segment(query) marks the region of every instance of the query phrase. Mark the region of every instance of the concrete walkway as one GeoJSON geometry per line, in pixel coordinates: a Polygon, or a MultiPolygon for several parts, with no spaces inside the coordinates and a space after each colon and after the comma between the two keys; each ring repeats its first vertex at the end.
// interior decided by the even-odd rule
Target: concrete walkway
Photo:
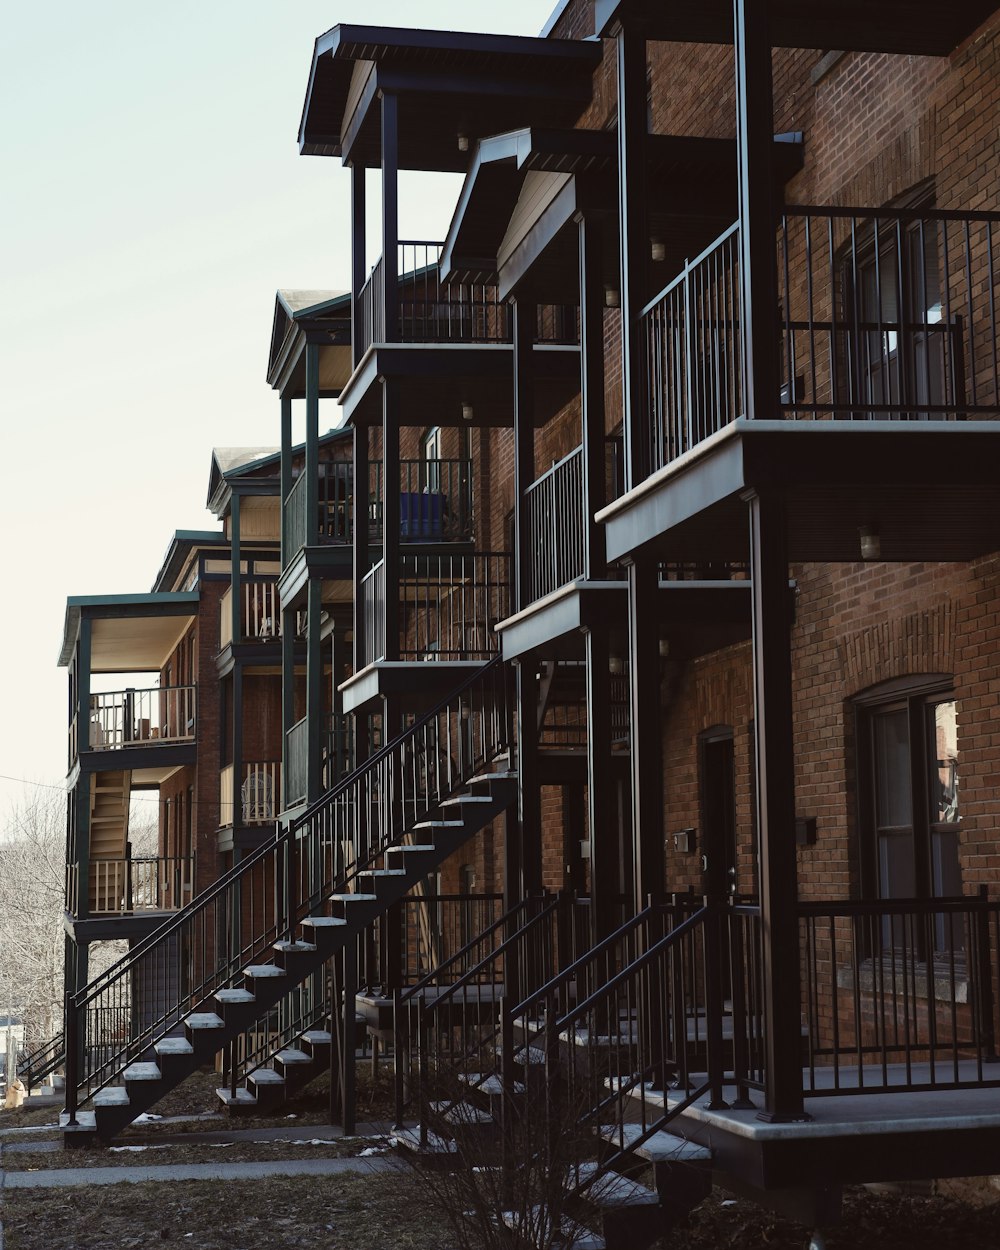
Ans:
{"type": "Polygon", "coordinates": [[[24,1172],[0,1172],[0,1192],[6,1189],[49,1188],[148,1182],[238,1180],[251,1180],[274,1176],[327,1176],[360,1171],[388,1171],[402,1166],[393,1158],[372,1157],[368,1158],[281,1160],[265,1162],[179,1164],[67,1168],[24,1172]]]}

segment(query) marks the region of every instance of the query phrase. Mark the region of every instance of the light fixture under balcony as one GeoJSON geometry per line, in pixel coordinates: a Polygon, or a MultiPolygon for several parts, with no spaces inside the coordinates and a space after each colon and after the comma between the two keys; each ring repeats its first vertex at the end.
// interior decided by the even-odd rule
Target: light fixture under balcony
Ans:
{"type": "Polygon", "coordinates": [[[620,307],[620,292],[618,288],[607,284],[604,289],[604,298],[605,306],[609,308],[616,308],[620,307]]]}
{"type": "Polygon", "coordinates": [[[466,133],[459,132],[457,136],[457,144],[459,152],[469,152],[470,142],[469,137],[466,133]]]}
{"type": "Polygon", "coordinates": [[[664,240],[657,238],[651,239],[651,258],[653,262],[662,262],[666,260],[666,246],[664,240]]]}
{"type": "Polygon", "coordinates": [[[461,414],[464,421],[471,422],[474,417],[474,409],[472,404],[465,402],[463,402],[461,406],[461,414]]]}
{"type": "Polygon", "coordinates": [[[622,657],[612,656],[608,660],[609,673],[612,675],[621,675],[624,667],[622,657]]]}
{"type": "Polygon", "coordinates": [[[861,526],[859,531],[861,558],[865,561],[877,561],[881,559],[881,546],[880,533],[872,526],[861,526]]]}
{"type": "Polygon", "coordinates": [[[669,639],[661,638],[658,643],[658,652],[660,659],[664,660],[669,658],[670,654],[670,643],[669,639]]]}

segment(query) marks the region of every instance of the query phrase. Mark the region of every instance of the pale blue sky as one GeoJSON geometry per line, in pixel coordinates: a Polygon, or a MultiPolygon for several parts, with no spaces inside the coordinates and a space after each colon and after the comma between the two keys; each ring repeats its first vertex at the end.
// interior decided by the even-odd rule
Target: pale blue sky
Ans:
{"type": "MultiPolygon", "coordinates": [[[[0,498],[8,587],[0,622],[0,774],[59,785],[65,772],[66,677],[56,666],[66,595],[148,591],[174,529],[213,527],[204,505],[212,446],[278,442],[277,402],[264,380],[274,292],[278,286],[327,287],[348,284],[348,178],[337,160],[299,157],[295,140],[314,37],[339,22],[538,34],[556,0],[506,0],[501,6],[447,0],[292,0],[175,0],[169,7],[114,0],[62,1],[7,7],[0,53],[0,280],[4,294],[0,330],[0,498]]],[[[413,237],[442,237],[458,184],[411,177],[403,196],[401,230],[413,237]]],[[[21,788],[0,780],[0,817],[21,788]]]]}

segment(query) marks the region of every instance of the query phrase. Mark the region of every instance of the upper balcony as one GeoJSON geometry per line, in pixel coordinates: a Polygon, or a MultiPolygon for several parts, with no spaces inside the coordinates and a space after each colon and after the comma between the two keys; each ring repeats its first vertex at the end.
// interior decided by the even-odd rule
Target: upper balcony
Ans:
{"type": "Polygon", "coordinates": [[[634,413],[633,437],[646,452],[648,476],[602,514],[611,559],[659,537],[661,555],[691,559],[739,559],[746,554],[747,530],[740,494],[749,488],[780,488],[787,498],[792,559],[862,559],[859,534],[869,535],[865,559],[963,559],[996,547],[989,522],[1000,499],[996,455],[1000,429],[1000,345],[997,338],[1000,279],[1000,214],[932,209],[787,207],[774,238],[779,312],[771,331],[780,371],[771,409],[746,417],[747,370],[741,274],[741,230],[738,221],[684,268],[641,312],[644,382],[634,413]],[[960,489],[964,508],[955,510],[955,491],[960,489]]]}

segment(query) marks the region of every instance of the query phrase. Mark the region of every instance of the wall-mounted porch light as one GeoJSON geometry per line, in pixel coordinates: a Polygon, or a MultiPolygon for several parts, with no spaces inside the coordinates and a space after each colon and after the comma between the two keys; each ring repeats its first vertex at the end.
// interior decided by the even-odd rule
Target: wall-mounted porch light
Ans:
{"type": "Polygon", "coordinates": [[[604,298],[605,306],[609,308],[616,308],[620,307],[620,292],[618,288],[607,284],[604,289],[604,298]]]}
{"type": "Polygon", "coordinates": [[[474,417],[474,409],[472,404],[465,402],[463,402],[461,406],[461,414],[464,421],[471,422],[474,417]]]}
{"type": "Polygon", "coordinates": [[[876,561],[881,559],[881,548],[880,533],[872,526],[861,526],[859,530],[861,559],[865,561],[876,561]]]}
{"type": "Polygon", "coordinates": [[[457,136],[457,144],[459,152],[468,152],[470,145],[469,135],[459,132],[457,136]]]}
{"type": "Polygon", "coordinates": [[[662,262],[666,260],[666,246],[664,241],[658,238],[651,239],[651,258],[653,262],[662,262]]]}
{"type": "Polygon", "coordinates": [[[608,662],[609,675],[621,675],[623,672],[623,658],[615,656],[610,656],[608,662]]]}

